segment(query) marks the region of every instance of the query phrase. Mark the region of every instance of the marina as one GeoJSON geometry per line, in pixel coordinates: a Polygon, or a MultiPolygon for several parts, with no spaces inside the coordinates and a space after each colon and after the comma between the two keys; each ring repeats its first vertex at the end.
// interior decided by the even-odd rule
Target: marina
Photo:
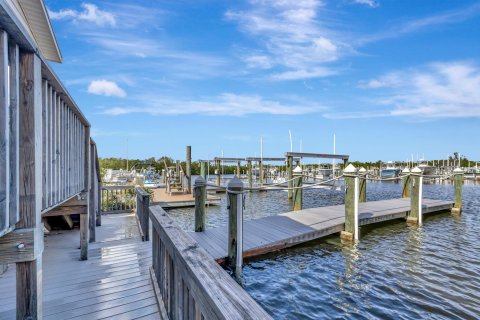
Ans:
{"type": "MultiPolygon", "coordinates": [[[[68,3],[38,0],[0,0],[0,171],[0,320],[77,319],[209,320],[330,319],[477,319],[480,314],[480,245],[477,237],[480,226],[480,162],[471,159],[479,155],[469,140],[469,156],[454,150],[466,145],[459,125],[433,128],[430,119],[447,118],[454,100],[468,100],[480,80],[473,63],[454,67],[440,62],[415,69],[410,76],[397,71],[365,81],[363,75],[341,78],[360,64],[337,71],[333,63],[353,52],[378,57],[365,43],[394,38],[444,19],[467,20],[476,15],[468,8],[410,21],[385,33],[334,41],[315,19],[326,15],[325,27],[331,15],[368,9],[372,16],[351,16],[365,22],[389,3],[363,0],[335,5],[327,1],[287,2],[252,1],[236,6],[182,3],[68,3]],[[210,25],[210,29],[200,29],[194,40],[169,37],[167,24],[181,16],[174,28],[180,35],[201,23],[210,25]],[[360,108],[337,111],[329,105],[333,93],[360,108]],[[416,121],[405,122],[400,139],[392,133],[398,117],[411,117],[416,121]],[[347,95],[352,86],[354,91],[382,89],[359,100],[347,95]],[[221,29],[232,23],[239,23],[239,32],[249,33],[238,42],[233,40],[235,29],[221,29]],[[208,90],[207,77],[219,78],[214,91],[208,90]],[[425,147],[429,160],[409,152],[425,147]],[[227,42],[229,52],[208,51],[227,42]],[[257,87],[272,96],[247,93],[257,87]],[[63,25],[62,34],[55,35],[53,25],[63,25]],[[191,52],[199,43],[209,50],[191,52]],[[67,46],[65,59],[57,39],[67,46]],[[359,107],[369,99],[368,114],[359,107]],[[236,85],[247,79],[249,88],[236,85]],[[187,91],[197,92],[197,98],[189,97],[187,91]],[[70,69],[57,67],[64,60],[70,69]],[[128,68],[116,69],[121,60],[128,68]],[[434,115],[435,102],[441,110],[434,115]],[[179,9],[188,7],[193,15],[179,9]],[[328,141],[333,135],[333,149],[328,141]]],[[[473,107],[471,101],[460,105],[451,116],[473,107]]],[[[388,62],[397,60],[398,56],[388,56],[388,62]]]]}

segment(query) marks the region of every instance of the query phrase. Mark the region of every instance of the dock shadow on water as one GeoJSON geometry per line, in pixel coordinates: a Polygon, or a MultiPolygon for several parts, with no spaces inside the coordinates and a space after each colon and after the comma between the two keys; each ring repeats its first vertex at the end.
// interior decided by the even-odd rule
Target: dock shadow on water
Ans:
{"type": "MultiPolygon", "coordinates": [[[[252,259],[247,260],[243,272],[243,283],[246,290],[276,319],[329,319],[333,318],[364,319],[474,319],[479,317],[480,298],[480,256],[474,254],[480,250],[477,232],[480,227],[480,187],[464,185],[463,216],[456,217],[447,212],[427,216],[422,227],[408,226],[402,219],[363,228],[360,242],[354,245],[343,244],[337,235],[332,236],[252,259]]],[[[279,192],[271,192],[266,195],[252,195],[250,201],[254,202],[257,197],[267,197],[261,201],[255,202],[255,209],[248,214],[251,219],[291,210],[285,196],[279,192]]],[[[330,205],[341,203],[342,195],[317,190],[306,194],[304,203],[311,207],[330,205]]],[[[383,184],[373,183],[368,186],[368,201],[399,197],[399,186],[395,184],[383,184]]],[[[452,185],[424,185],[424,197],[434,199],[452,199],[452,185]]],[[[216,213],[210,213],[211,225],[216,226],[226,223],[226,212],[223,207],[218,207],[216,213]]],[[[176,219],[192,219],[187,209],[180,212],[172,212],[176,219]]],[[[182,226],[190,230],[187,221],[182,226]]]]}

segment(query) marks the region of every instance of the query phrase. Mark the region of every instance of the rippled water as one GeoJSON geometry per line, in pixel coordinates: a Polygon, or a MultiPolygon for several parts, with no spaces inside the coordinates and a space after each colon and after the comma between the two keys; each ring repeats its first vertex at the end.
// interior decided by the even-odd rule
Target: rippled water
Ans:
{"type": "MultiPolygon", "coordinates": [[[[355,245],[342,245],[337,235],[247,261],[244,270],[244,287],[275,319],[305,319],[342,318],[373,319],[480,319],[480,222],[480,186],[464,185],[463,215],[459,218],[446,213],[427,216],[422,227],[408,226],[402,220],[362,228],[361,241],[355,245]]],[[[246,220],[291,210],[286,191],[247,194],[246,220]]],[[[343,192],[325,190],[307,190],[304,194],[304,208],[343,203],[343,192]]],[[[400,197],[400,185],[393,183],[370,183],[367,188],[367,200],[376,200],[400,197]]],[[[452,185],[424,185],[424,197],[436,199],[453,199],[452,185]]],[[[226,204],[223,196],[222,206],[209,208],[208,227],[226,223],[226,204]]],[[[169,211],[186,230],[193,230],[193,209],[182,209],[169,211]]]]}

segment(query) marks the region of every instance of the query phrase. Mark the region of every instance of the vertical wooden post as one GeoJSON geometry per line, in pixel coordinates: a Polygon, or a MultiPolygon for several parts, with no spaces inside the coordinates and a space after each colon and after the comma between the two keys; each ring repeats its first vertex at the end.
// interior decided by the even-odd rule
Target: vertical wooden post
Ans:
{"type": "Polygon", "coordinates": [[[206,163],[205,161],[201,161],[200,164],[200,174],[206,182],[207,176],[206,167],[206,163]]]}
{"type": "Polygon", "coordinates": [[[411,172],[411,208],[409,216],[407,218],[407,223],[422,225],[422,193],[423,183],[422,170],[416,166],[411,172]]]}
{"type": "Polygon", "coordinates": [[[142,189],[143,192],[141,196],[142,196],[142,219],[141,223],[143,227],[144,242],[145,241],[149,241],[149,208],[150,196],[147,192],[142,189]]]}
{"type": "Polygon", "coordinates": [[[89,164],[89,169],[88,173],[89,175],[88,198],[89,204],[88,202],[89,226],[89,242],[96,242],[96,234],[95,230],[96,224],[96,209],[97,207],[95,203],[95,191],[96,193],[95,184],[95,147],[94,142],[90,140],[89,145],[89,157],[90,155],[89,164]]]}
{"type": "Polygon", "coordinates": [[[293,191],[293,210],[296,211],[302,210],[303,194],[302,184],[303,176],[302,178],[303,172],[302,167],[298,166],[293,170],[293,173],[294,181],[293,185],[295,189],[293,191]]]}
{"type": "MultiPolygon", "coordinates": [[[[4,31],[0,30],[0,74],[1,78],[0,85],[0,233],[10,227],[9,201],[10,193],[9,189],[10,185],[10,162],[9,155],[10,139],[9,137],[10,133],[9,126],[10,119],[9,112],[9,105],[8,86],[9,82],[8,75],[9,70],[8,51],[8,34],[4,31]]],[[[14,223],[17,221],[11,221],[14,223]]]]}
{"type": "Polygon", "coordinates": [[[367,170],[363,167],[361,167],[358,172],[359,174],[359,202],[366,202],[366,191],[367,179],[366,181],[367,170]]]}
{"type": "Polygon", "coordinates": [[[264,183],[264,178],[263,165],[263,161],[260,160],[258,163],[259,163],[259,184],[261,187],[264,183]]]}
{"type": "Polygon", "coordinates": [[[221,182],[221,168],[220,166],[221,162],[217,160],[216,163],[216,168],[215,172],[216,176],[216,185],[219,186],[220,186],[221,182]]]}
{"type": "Polygon", "coordinates": [[[461,168],[457,168],[453,171],[454,181],[454,207],[450,211],[454,214],[461,214],[462,208],[462,189],[464,177],[464,172],[461,168]]]}
{"type": "Polygon", "coordinates": [[[229,215],[228,236],[228,263],[238,280],[241,279],[241,275],[243,262],[243,189],[244,191],[243,183],[236,177],[232,178],[227,185],[227,191],[229,215]]]}
{"type": "Polygon", "coordinates": [[[253,184],[252,169],[252,162],[251,160],[247,160],[248,179],[248,188],[252,191],[253,184]]]}
{"type": "Polygon", "coordinates": [[[292,182],[293,176],[293,158],[292,156],[288,156],[287,159],[287,169],[288,177],[287,175],[288,181],[288,199],[292,199],[293,197],[293,180],[292,182]]]}
{"type": "Polygon", "coordinates": [[[357,169],[350,163],[344,170],[345,184],[345,231],[341,231],[341,239],[348,241],[357,241],[359,238],[359,219],[358,215],[359,197],[359,182],[357,169]]]}
{"type": "Polygon", "coordinates": [[[238,178],[241,178],[241,173],[240,169],[241,171],[240,166],[240,161],[237,161],[237,168],[236,166],[237,173],[236,173],[238,178]]]}
{"type": "Polygon", "coordinates": [[[187,146],[186,149],[186,173],[185,171],[186,177],[186,182],[187,184],[186,188],[186,192],[187,194],[191,194],[192,193],[191,186],[191,146],[187,146]]]}
{"type": "Polygon", "coordinates": [[[89,219],[91,212],[90,201],[89,197],[90,197],[89,189],[90,183],[89,184],[90,176],[89,172],[90,168],[90,127],[85,127],[84,141],[83,142],[85,146],[84,150],[84,154],[83,173],[84,174],[83,181],[84,188],[83,193],[86,198],[87,208],[87,214],[80,214],[80,260],[87,260],[88,258],[89,227],[89,219]]]}
{"type": "Polygon", "coordinates": [[[410,197],[410,171],[407,167],[401,171],[401,176],[402,196],[402,198],[406,198],[410,197]]]}
{"type": "Polygon", "coordinates": [[[206,181],[200,176],[195,179],[194,185],[195,207],[195,232],[201,232],[205,230],[206,220],[205,210],[206,190],[206,181]]]}
{"type": "Polygon", "coordinates": [[[20,91],[19,118],[20,122],[19,151],[19,178],[21,187],[19,191],[19,205],[20,219],[16,226],[17,229],[26,228],[34,228],[36,236],[34,240],[34,246],[38,248],[35,260],[16,264],[16,319],[36,319],[42,317],[42,263],[43,241],[43,225],[41,221],[42,187],[41,183],[42,167],[42,155],[41,144],[42,124],[41,61],[35,54],[20,52],[20,91]]]}

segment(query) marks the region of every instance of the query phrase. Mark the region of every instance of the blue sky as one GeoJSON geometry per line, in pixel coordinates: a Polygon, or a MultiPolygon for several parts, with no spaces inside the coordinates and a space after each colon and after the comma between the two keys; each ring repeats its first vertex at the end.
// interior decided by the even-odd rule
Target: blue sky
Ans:
{"type": "Polygon", "coordinates": [[[115,156],[125,157],[127,142],[130,158],[139,158],[166,155],[183,160],[186,145],[191,145],[194,159],[218,156],[251,156],[260,153],[260,136],[264,143],[264,156],[282,156],[290,147],[288,130],[292,130],[294,149],[309,152],[329,153],[333,151],[333,134],[337,135],[337,153],[350,154],[352,160],[405,160],[413,154],[428,159],[441,158],[457,150],[471,159],[480,159],[478,144],[480,133],[480,1],[396,0],[320,0],[172,1],[69,1],[45,0],[63,56],[63,63],[52,65],[92,124],[92,131],[102,157],[115,156]]]}

